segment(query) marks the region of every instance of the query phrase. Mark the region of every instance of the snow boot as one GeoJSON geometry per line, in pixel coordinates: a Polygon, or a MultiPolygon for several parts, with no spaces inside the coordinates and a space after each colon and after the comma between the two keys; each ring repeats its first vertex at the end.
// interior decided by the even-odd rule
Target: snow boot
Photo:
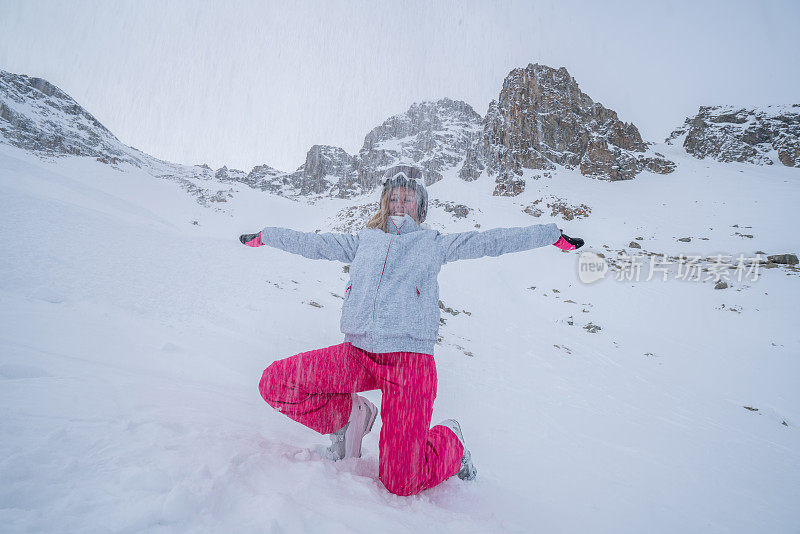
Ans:
{"type": "Polygon", "coordinates": [[[465,447],[463,435],[460,425],[455,419],[448,419],[439,423],[439,424],[452,430],[456,435],[464,449],[460,470],[456,474],[460,479],[470,481],[476,479],[477,471],[472,462],[470,451],[465,447]]]}
{"type": "Polygon", "coordinates": [[[367,399],[356,394],[352,394],[352,407],[349,420],[345,426],[333,433],[328,435],[331,440],[331,445],[327,450],[327,456],[334,461],[347,458],[361,458],[361,448],[362,440],[372,429],[378,413],[377,408],[367,399]]]}

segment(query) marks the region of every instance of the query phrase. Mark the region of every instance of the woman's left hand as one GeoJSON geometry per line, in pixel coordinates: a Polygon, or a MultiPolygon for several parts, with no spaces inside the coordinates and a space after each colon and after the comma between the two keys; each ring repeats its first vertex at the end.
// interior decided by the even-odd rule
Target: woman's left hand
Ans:
{"type": "Polygon", "coordinates": [[[580,238],[573,238],[566,235],[562,231],[561,235],[558,241],[555,243],[553,245],[565,251],[574,250],[583,246],[584,244],[584,240],[580,238]]]}

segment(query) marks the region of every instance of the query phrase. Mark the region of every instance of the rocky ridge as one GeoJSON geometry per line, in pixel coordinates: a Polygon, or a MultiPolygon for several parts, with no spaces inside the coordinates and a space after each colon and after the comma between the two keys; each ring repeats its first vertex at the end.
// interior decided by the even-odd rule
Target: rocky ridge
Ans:
{"type": "MultiPolygon", "coordinates": [[[[371,192],[380,184],[383,170],[398,163],[413,163],[424,169],[428,186],[449,174],[469,182],[485,175],[496,179],[495,195],[517,195],[525,189],[524,169],[538,170],[546,178],[555,167],[578,168],[583,175],[612,181],[630,179],[645,170],[658,173],[671,173],[676,165],[653,151],[634,125],[620,121],[617,114],[584,94],[565,68],[555,69],[542,65],[534,64],[509,72],[497,101],[491,102],[485,118],[464,102],[448,99],[413,104],[406,112],[391,117],[368,133],[359,152],[352,156],[339,146],[315,145],[308,151],[305,162],[295,172],[284,172],[262,164],[247,172],[223,167],[215,171],[205,165],[179,165],[159,160],[125,145],[62,90],[42,79],[0,71],[0,135],[5,142],[47,156],[70,155],[92,156],[107,164],[130,163],[160,177],[175,180],[203,204],[224,201],[231,191],[210,189],[204,182],[239,184],[292,198],[328,196],[350,198],[371,192]]],[[[685,134],[684,146],[693,154],[721,154],[725,161],[751,160],[767,162],[771,153],[786,164],[797,165],[800,149],[797,120],[799,105],[766,115],[745,111],[720,111],[724,108],[701,108],[701,113],[670,136],[670,142],[685,134]],[[720,135],[740,141],[719,142],[720,135]]]]}
{"type": "MultiPolygon", "coordinates": [[[[177,180],[202,203],[225,200],[223,192],[206,190],[201,183],[213,179],[219,182],[240,184],[286,196],[330,196],[349,198],[370,192],[379,185],[385,168],[403,162],[412,162],[424,169],[428,186],[453,169],[462,180],[473,181],[485,173],[498,177],[495,194],[514,195],[525,187],[519,177],[523,168],[552,169],[558,164],[570,168],[580,164],[583,174],[614,179],[628,178],[656,159],[629,155],[647,149],[634,126],[620,122],[615,113],[591,101],[563,68],[558,70],[531,64],[527,69],[516,69],[507,77],[499,102],[493,102],[485,119],[466,103],[445,98],[438,101],[413,104],[406,112],[391,117],[368,133],[358,154],[352,156],[339,146],[315,145],[308,151],[305,162],[294,172],[286,173],[263,164],[247,172],[223,167],[215,171],[206,166],[188,166],[162,162],[123,144],[69,96],[45,80],[1,72],[0,131],[11,144],[49,156],[66,154],[92,156],[108,164],[130,163],[147,169],[157,176],[177,180]]],[[[670,161],[661,164],[670,170],[670,161]]]]}
{"type": "Polygon", "coordinates": [[[584,175],[609,180],[631,179],[644,170],[664,174],[674,171],[675,165],[660,154],[652,152],[634,125],[620,121],[616,113],[595,102],[579,90],[577,83],[563,67],[557,70],[537,64],[512,71],[506,79],[499,100],[491,103],[484,119],[466,103],[445,98],[438,101],[414,104],[404,113],[391,117],[368,133],[358,154],[353,157],[339,147],[315,145],[308,153],[306,162],[298,171],[273,180],[275,187],[287,188],[295,194],[322,194],[347,198],[372,191],[380,182],[383,169],[399,163],[412,162],[425,170],[427,186],[439,181],[446,172],[455,170],[458,177],[470,182],[485,174],[495,177],[497,185],[493,194],[514,196],[524,190],[523,169],[551,170],[559,166],[579,169],[584,175]]]}
{"type": "Polygon", "coordinates": [[[75,155],[96,157],[118,162],[126,161],[140,166],[142,159],[138,152],[123,144],[95,118],[64,92],[44,79],[13,74],[0,70],[0,132],[8,144],[45,155],[75,155]]]}
{"type": "Polygon", "coordinates": [[[215,171],[206,165],[180,165],[160,160],[122,143],[110,131],[66,93],[45,79],[13,74],[0,69],[0,141],[19,148],[30,151],[42,157],[77,156],[93,157],[103,163],[116,167],[127,164],[140,168],[157,177],[174,181],[202,205],[210,207],[215,203],[225,202],[231,195],[231,189],[223,190],[208,187],[203,183],[214,180],[231,183],[253,181],[262,174],[269,174],[257,166],[250,174],[224,167],[215,171]]]}
{"type": "Polygon", "coordinates": [[[763,165],[771,165],[777,163],[792,167],[800,167],[800,103],[789,106],[770,106],[750,109],[727,106],[702,106],[694,117],[688,117],[682,125],[671,133],[665,142],[671,144],[682,141],[682,145],[688,153],[700,159],[708,157],[721,162],[744,162],[763,165]]]}
{"type": "Polygon", "coordinates": [[[414,103],[406,112],[391,117],[368,133],[358,154],[350,155],[343,148],[326,145],[315,145],[308,151],[305,163],[293,173],[272,176],[266,188],[276,192],[283,191],[298,195],[327,195],[343,198],[349,198],[373,191],[381,182],[383,171],[387,168],[402,162],[412,162],[424,170],[427,186],[441,180],[445,171],[457,166],[462,177],[468,180],[477,179],[484,166],[470,155],[480,144],[483,118],[466,103],[445,98],[435,102],[414,103]],[[473,167],[464,162],[476,160],[473,167]]]}

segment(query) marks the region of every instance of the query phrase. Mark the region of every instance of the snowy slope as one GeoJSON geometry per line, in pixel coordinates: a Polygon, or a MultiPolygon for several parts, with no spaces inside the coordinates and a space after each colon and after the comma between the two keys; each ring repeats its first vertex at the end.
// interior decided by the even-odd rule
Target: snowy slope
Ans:
{"type": "MultiPolygon", "coordinates": [[[[796,330],[800,272],[789,268],[762,269],[760,278],[715,291],[712,282],[603,280],[589,286],[577,280],[577,255],[550,248],[447,265],[440,275],[445,324],[436,354],[440,386],[433,420],[458,417],[480,474],[473,484],[454,479],[412,498],[390,495],[377,479],[378,426],[366,439],[364,459],[329,463],[318,455],[327,440],[271,410],[256,392],[261,371],[275,359],[342,341],[337,322],[347,276],[338,263],[308,260],[269,248],[252,249],[239,245],[238,234],[277,224],[310,231],[332,227],[340,209],[376,199],[321,199],[312,205],[209,179],[207,188],[233,189],[223,206],[202,207],[174,181],[162,180],[126,163],[114,167],[81,157],[44,160],[0,144],[0,512],[3,532],[681,532],[793,532],[800,523],[800,392],[800,336],[796,330]],[[582,328],[590,322],[603,328],[593,334],[582,328]]],[[[495,182],[483,177],[469,184],[449,175],[429,188],[431,197],[472,207],[466,219],[432,208],[429,223],[446,232],[553,221],[610,258],[639,236],[643,251],[708,254],[800,253],[793,213],[800,199],[798,170],[698,161],[667,145],[659,148],[679,169],[668,177],[646,173],[629,182],[600,182],[563,170],[533,181],[519,198],[491,197],[495,182]],[[536,219],[522,210],[542,196],[590,206],[590,217],[568,221],[545,213],[536,219]]],[[[379,403],[379,392],[365,394],[379,403]]]]}

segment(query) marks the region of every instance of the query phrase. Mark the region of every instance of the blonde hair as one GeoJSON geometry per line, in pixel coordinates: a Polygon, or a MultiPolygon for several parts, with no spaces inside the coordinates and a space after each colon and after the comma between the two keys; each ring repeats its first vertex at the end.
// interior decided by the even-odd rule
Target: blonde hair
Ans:
{"type": "Polygon", "coordinates": [[[389,212],[389,202],[390,192],[388,188],[385,188],[382,192],[378,212],[367,222],[366,227],[371,229],[378,228],[386,231],[386,224],[389,212]]]}

